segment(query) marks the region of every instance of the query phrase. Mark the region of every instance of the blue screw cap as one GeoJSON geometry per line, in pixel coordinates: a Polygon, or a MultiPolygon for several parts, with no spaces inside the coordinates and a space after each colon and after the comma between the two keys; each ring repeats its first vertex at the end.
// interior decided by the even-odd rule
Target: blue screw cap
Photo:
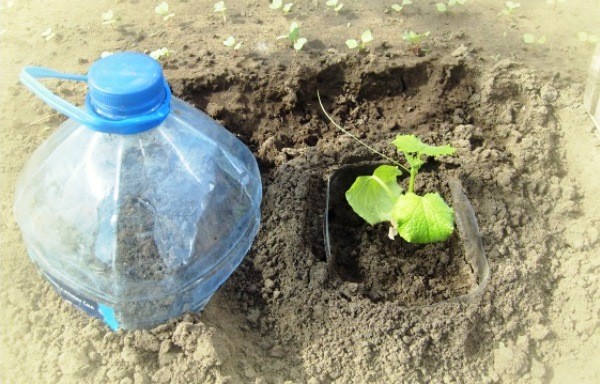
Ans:
{"type": "Polygon", "coordinates": [[[87,75],[88,83],[88,96],[86,104],[89,111],[107,119],[120,120],[151,113],[160,107],[165,101],[170,92],[163,75],[162,68],[158,62],[145,54],[130,52],[123,52],[111,55],[101,59],[92,64],[87,75]]]}

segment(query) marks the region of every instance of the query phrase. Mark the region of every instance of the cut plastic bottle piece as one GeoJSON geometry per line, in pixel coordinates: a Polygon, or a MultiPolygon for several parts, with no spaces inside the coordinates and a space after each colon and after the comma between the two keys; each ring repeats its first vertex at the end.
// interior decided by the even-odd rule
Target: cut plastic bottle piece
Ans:
{"type": "Polygon", "coordinates": [[[600,136],[600,43],[596,43],[595,51],[590,64],[583,100],[585,108],[597,128],[596,134],[600,136]]]}

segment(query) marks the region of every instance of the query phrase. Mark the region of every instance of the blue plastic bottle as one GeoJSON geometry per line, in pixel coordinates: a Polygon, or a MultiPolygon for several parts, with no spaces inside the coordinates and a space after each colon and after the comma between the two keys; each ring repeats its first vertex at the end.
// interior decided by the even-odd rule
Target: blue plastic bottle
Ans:
{"type": "Polygon", "coordinates": [[[52,107],[69,117],[46,142],[35,151],[25,167],[17,185],[14,211],[31,259],[62,296],[91,315],[101,318],[113,329],[134,329],[152,327],[188,311],[199,311],[239,264],[249,249],[259,227],[262,190],[257,162],[245,145],[205,114],[172,96],[159,64],[147,55],[125,52],[103,58],[92,64],[87,75],[65,74],[38,67],[25,67],[20,76],[21,82],[52,107]],[[38,82],[36,78],[56,78],[88,82],[88,91],[84,108],[78,108],[55,95],[38,82]]]}

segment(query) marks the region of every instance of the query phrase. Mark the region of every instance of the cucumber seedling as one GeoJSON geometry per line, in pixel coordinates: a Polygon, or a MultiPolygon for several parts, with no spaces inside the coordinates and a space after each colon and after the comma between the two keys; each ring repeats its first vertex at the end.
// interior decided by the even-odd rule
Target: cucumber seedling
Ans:
{"type": "Polygon", "coordinates": [[[162,2],[157,6],[155,8],[155,12],[159,15],[163,17],[163,21],[166,21],[171,18],[175,16],[175,14],[171,12],[169,12],[169,6],[167,2],[162,2]]]}
{"type": "Polygon", "coordinates": [[[345,42],[348,48],[351,49],[355,49],[358,51],[363,51],[366,49],[366,45],[372,41],[373,41],[373,37],[371,31],[367,30],[362,33],[360,37],[360,41],[353,39],[349,39],[345,42]]]}
{"type": "Polygon", "coordinates": [[[422,46],[425,39],[430,35],[430,31],[425,32],[420,34],[415,32],[411,30],[412,31],[405,31],[402,39],[410,44],[411,49],[416,56],[422,56],[425,51],[422,46]]]}
{"type": "Polygon", "coordinates": [[[344,4],[339,2],[338,0],[327,0],[325,4],[328,8],[326,9],[332,9],[337,14],[339,14],[340,10],[343,8],[344,4]]]}
{"type": "Polygon", "coordinates": [[[56,35],[52,30],[52,28],[49,28],[47,29],[41,33],[41,36],[46,40],[44,41],[49,41],[55,37],[56,35]]]}
{"type": "Polygon", "coordinates": [[[445,13],[449,13],[451,12],[451,8],[457,5],[465,5],[466,1],[467,0],[448,0],[447,4],[443,3],[436,3],[436,8],[438,12],[445,13]]]}
{"type": "Polygon", "coordinates": [[[224,1],[220,1],[214,4],[214,12],[217,13],[221,13],[223,20],[224,24],[226,21],[226,14],[227,8],[224,1]]]}
{"type": "Polygon", "coordinates": [[[577,36],[579,41],[585,43],[594,44],[598,43],[599,39],[597,35],[581,31],[582,32],[578,32],[577,36]]]}
{"type": "Polygon", "coordinates": [[[234,36],[230,36],[222,43],[227,47],[232,49],[235,51],[239,50],[242,46],[243,43],[241,42],[237,42],[237,45],[234,36]]]}
{"type": "Polygon", "coordinates": [[[386,10],[385,13],[390,13],[390,10],[396,12],[397,13],[401,13],[406,5],[411,5],[412,3],[413,5],[412,0],[403,0],[401,4],[396,3],[391,5],[389,10],[386,10]]]}
{"type": "Polygon", "coordinates": [[[271,9],[276,10],[281,8],[282,12],[287,15],[291,10],[294,4],[292,2],[284,4],[282,0],[273,0],[271,4],[269,6],[271,9]]]}
{"type": "Polygon", "coordinates": [[[346,199],[354,211],[369,224],[373,225],[384,222],[390,222],[390,228],[388,235],[393,240],[398,233],[406,242],[422,244],[444,241],[454,232],[454,211],[437,192],[420,195],[415,193],[415,181],[420,169],[426,162],[427,157],[437,157],[447,155],[453,155],[456,150],[449,145],[439,146],[431,146],[424,143],[414,135],[398,135],[392,143],[403,156],[408,164],[403,165],[376,151],[336,123],[326,112],[317,93],[320,106],[327,117],[338,129],[354,138],[369,149],[389,160],[395,165],[381,165],[369,176],[359,176],[345,194],[346,199]],[[397,179],[403,172],[409,174],[408,187],[406,191],[399,185],[397,179]]]}
{"type": "Polygon", "coordinates": [[[173,53],[174,52],[165,47],[161,48],[153,51],[149,53],[149,56],[158,61],[160,61],[164,60],[169,57],[173,54],[173,53]]]}
{"type": "Polygon", "coordinates": [[[290,26],[289,33],[285,35],[278,36],[277,39],[288,39],[292,44],[293,48],[297,51],[303,50],[302,49],[308,40],[304,37],[300,37],[300,33],[299,26],[297,22],[292,22],[290,26]]]}
{"type": "Polygon", "coordinates": [[[507,16],[511,16],[514,11],[515,11],[522,6],[520,5],[522,4],[511,1],[507,1],[505,4],[505,8],[502,10],[501,14],[503,14],[507,16]]]}
{"type": "Polygon", "coordinates": [[[522,37],[524,43],[529,44],[544,44],[546,41],[546,37],[544,36],[539,37],[539,38],[534,35],[529,33],[525,33],[522,37]]]}
{"type": "Polygon", "coordinates": [[[114,16],[114,12],[111,10],[106,11],[108,12],[103,12],[101,15],[102,23],[103,25],[107,25],[116,23],[117,19],[114,16]]]}

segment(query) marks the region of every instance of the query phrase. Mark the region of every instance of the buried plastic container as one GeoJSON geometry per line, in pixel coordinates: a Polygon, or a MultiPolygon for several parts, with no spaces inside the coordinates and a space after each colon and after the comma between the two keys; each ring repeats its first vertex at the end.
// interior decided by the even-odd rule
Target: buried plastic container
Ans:
{"type": "Polygon", "coordinates": [[[584,105],[599,132],[600,132],[600,43],[596,44],[595,52],[592,58],[585,89],[584,96],[584,105]]]}
{"type": "Polygon", "coordinates": [[[159,64],[149,56],[127,52],[106,57],[94,63],[86,76],[65,74],[38,67],[26,67],[21,74],[21,81],[50,106],[70,117],[52,136],[35,151],[24,169],[17,186],[14,211],[31,259],[62,296],[91,315],[101,318],[113,329],[136,329],[154,326],[188,311],[199,311],[239,264],[249,249],[259,227],[262,188],[257,162],[246,146],[208,116],[172,96],[159,64]],[[56,96],[38,82],[36,78],[53,78],[85,81],[89,84],[85,109],[79,109],[56,96]]]}
{"type": "Polygon", "coordinates": [[[361,290],[363,294],[374,302],[389,301],[400,307],[411,308],[425,307],[447,303],[470,303],[484,292],[490,277],[489,265],[484,252],[476,219],[471,205],[458,180],[452,178],[449,183],[458,236],[453,236],[444,242],[425,245],[411,244],[399,238],[392,240],[386,238],[387,230],[382,226],[373,227],[374,236],[384,245],[379,248],[367,233],[368,224],[354,212],[346,200],[345,193],[354,182],[357,176],[371,175],[380,164],[364,163],[343,166],[334,172],[328,180],[324,230],[326,255],[330,273],[344,282],[354,284],[352,291],[361,290]],[[379,271],[371,282],[363,270],[379,271]],[[444,282],[451,282],[455,289],[445,286],[444,282]],[[385,251],[392,260],[385,260],[385,251]],[[369,253],[369,258],[360,253],[369,253]]]}

